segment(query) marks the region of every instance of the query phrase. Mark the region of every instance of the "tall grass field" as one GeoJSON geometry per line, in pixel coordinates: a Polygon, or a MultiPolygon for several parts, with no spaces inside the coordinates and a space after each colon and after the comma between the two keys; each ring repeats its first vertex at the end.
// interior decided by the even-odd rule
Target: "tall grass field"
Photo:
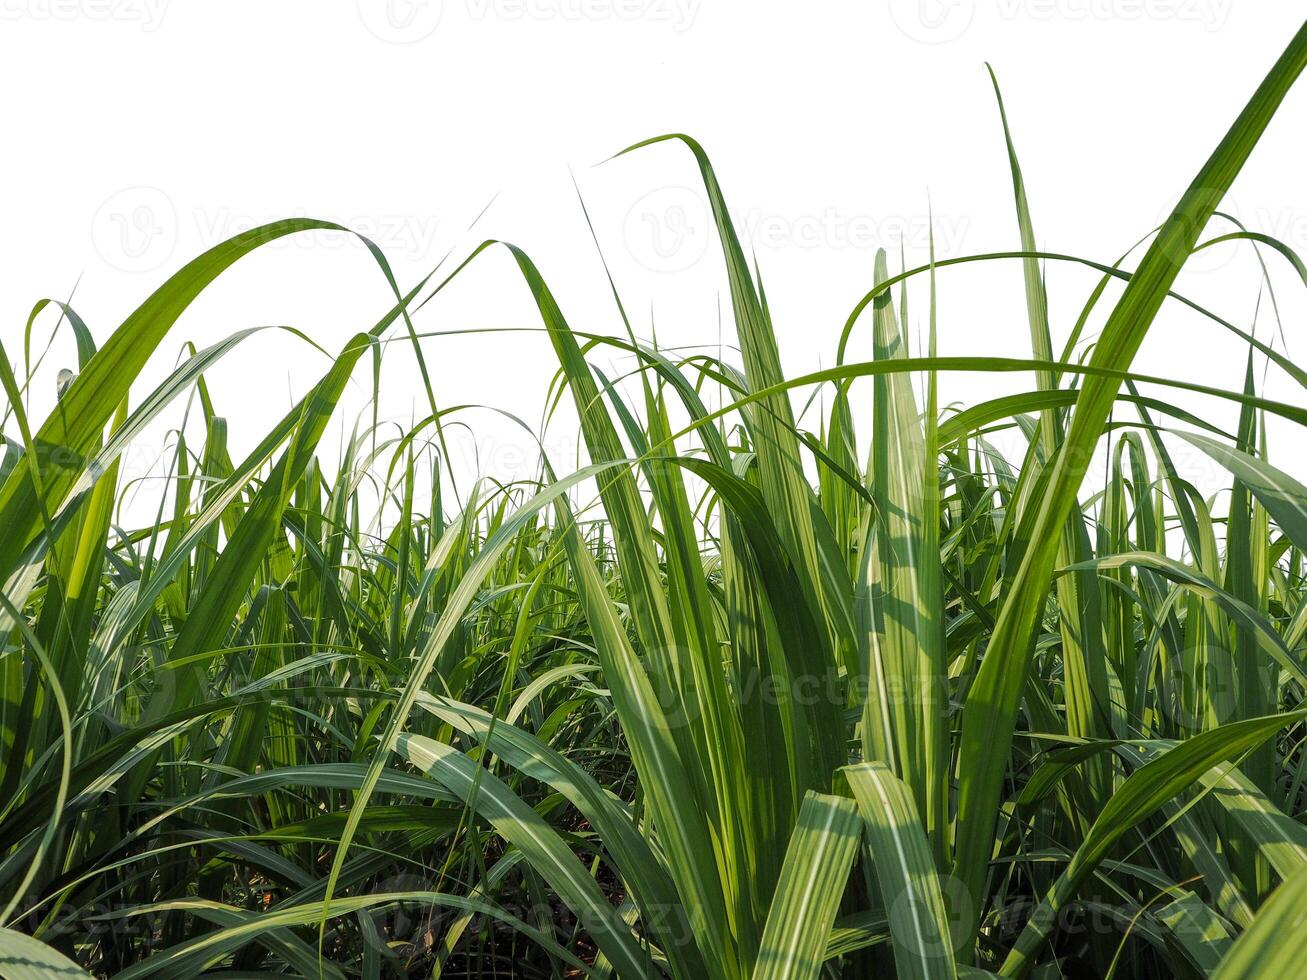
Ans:
{"type": "Polygon", "coordinates": [[[189,261],[107,336],[95,336],[71,305],[45,300],[0,358],[4,439],[0,499],[0,976],[149,978],[662,977],[684,980],[898,977],[1275,978],[1307,977],[1307,488],[1290,475],[1307,447],[1307,375],[1270,336],[1176,291],[1180,269],[1202,249],[1256,254],[1266,279],[1307,290],[1307,267],[1289,245],[1220,213],[1222,200],[1307,61],[1307,25],[1292,39],[1164,221],[1122,258],[1097,261],[1041,250],[1007,118],[993,145],[1010,162],[1014,249],[904,267],[881,253],[825,369],[797,377],[783,373],[764,289],[704,150],[687,136],[662,137],[696,160],[724,268],[737,355],[679,354],[627,332],[601,336],[574,329],[529,254],[490,241],[415,284],[399,282],[375,247],[395,301],[336,354],[319,380],[241,456],[220,409],[242,396],[205,385],[214,368],[249,355],[244,332],[186,354],[154,390],[140,380],[147,363],[177,349],[174,322],[231,265],[274,240],[338,226],[296,218],[245,231],[189,261]],[[463,418],[428,384],[429,405],[402,430],[363,422],[337,447],[346,387],[376,385],[379,358],[406,361],[417,386],[440,339],[424,333],[416,310],[489,251],[507,255],[557,360],[539,365],[554,407],[575,407],[582,459],[539,458],[530,480],[453,479],[445,429],[463,418]],[[1027,357],[955,356],[936,348],[936,286],[961,264],[1024,283],[1030,345],[1027,357]],[[1137,373],[1131,363],[1160,311],[1174,305],[1242,345],[1224,388],[1137,373]],[[196,415],[172,448],[156,518],[126,524],[124,450],[149,426],[189,400],[196,415]],[[1007,394],[966,407],[942,403],[937,382],[951,372],[993,374],[1007,394]],[[1091,282],[1069,323],[1050,315],[1044,275],[1069,263],[1091,282]],[[32,343],[52,331],[75,342],[78,364],[41,366],[32,343]],[[1215,495],[1189,483],[1178,450],[1221,474],[1215,495]],[[1298,392],[1286,401],[1266,397],[1268,372],[1298,392]],[[1193,404],[1223,405],[1237,426],[1221,426],[1193,404]],[[47,418],[27,406],[58,387],[47,418]]]}

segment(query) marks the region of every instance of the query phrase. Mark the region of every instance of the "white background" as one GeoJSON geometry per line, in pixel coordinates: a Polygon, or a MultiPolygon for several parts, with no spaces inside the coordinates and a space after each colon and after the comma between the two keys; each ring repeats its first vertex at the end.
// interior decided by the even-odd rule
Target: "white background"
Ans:
{"type": "MultiPolygon", "coordinates": [[[[69,296],[100,342],[169,274],[204,249],[249,226],[293,214],[333,219],[366,233],[387,251],[402,285],[412,285],[452,250],[451,267],[484,237],[520,243],[536,260],[576,330],[620,333],[620,323],[578,201],[574,178],[637,332],[667,346],[732,344],[722,265],[689,151],[667,143],[597,166],[615,151],[645,137],[681,130],[703,142],[763,272],[787,373],[830,365],[843,319],[869,286],[876,247],[924,262],[930,213],[940,257],[1018,247],[1009,174],[986,60],[1002,84],[1041,245],[1111,263],[1165,215],[1307,13],[1298,0],[911,0],[790,3],[722,0],[0,0],[0,114],[6,139],[0,183],[0,339],[19,362],[27,313],[38,298],[69,296]]],[[[187,340],[203,347],[246,325],[291,324],[333,351],[389,308],[388,288],[363,247],[343,236],[317,233],[266,249],[242,261],[201,297],[165,340],[135,398],[172,366],[187,340]]],[[[439,404],[488,403],[537,422],[556,362],[542,337],[520,333],[425,341],[439,404]]],[[[231,421],[233,450],[247,449],[326,368],[326,358],[291,336],[269,332],[251,339],[209,377],[218,411],[231,421]]],[[[1237,182],[1226,207],[1252,226],[1307,249],[1307,84],[1298,84],[1237,182]]],[[[939,352],[1029,356],[1019,264],[1010,262],[941,272],[939,352]]],[[[539,325],[528,293],[503,251],[485,255],[417,317],[421,331],[539,325]]],[[[1238,389],[1245,348],[1201,317],[1172,311],[1161,319],[1137,360],[1138,369],[1238,389]]],[[[1178,287],[1249,330],[1269,341],[1277,330],[1252,252],[1245,246],[1204,253],[1178,287]]],[[[504,476],[530,468],[522,440],[483,412],[458,465],[504,476]]],[[[411,353],[395,345],[387,355],[382,415],[402,420],[427,414],[411,353]]],[[[1096,278],[1075,268],[1049,267],[1055,347],[1064,339],[1096,278]]],[[[1269,258],[1291,355],[1302,355],[1303,289],[1277,256],[1269,258]]],[[[945,377],[942,397],[963,402],[1030,387],[1029,377],[945,377]]],[[[57,368],[73,364],[71,340],[58,339],[33,389],[32,412],[48,412],[57,368]]],[[[1301,432],[1273,426],[1272,459],[1303,476],[1301,432]]],[[[163,426],[131,456],[128,471],[140,476],[169,442],[163,426]]],[[[561,424],[548,443],[562,469],[575,434],[561,424]]],[[[1235,418],[1226,404],[1181,399],[1223,425],[1235,418]]],[[[367,370],[341,416],[348,429],[369,391],[367,370]]],[[[1210,486],[1226,479],[1187,459],[1194,480],[1210,486]]],[[[1302,401],[1272,370],[1268,393],[1302,401]]],[[[862,325],[850,356],[869,357],[868,324],[862,325]]],[[[925,297],[914,301],[911,334],[924,330],[925,297]]],[[[39,351],[55,323],[40,319],[32,342],[39,351]]]]}

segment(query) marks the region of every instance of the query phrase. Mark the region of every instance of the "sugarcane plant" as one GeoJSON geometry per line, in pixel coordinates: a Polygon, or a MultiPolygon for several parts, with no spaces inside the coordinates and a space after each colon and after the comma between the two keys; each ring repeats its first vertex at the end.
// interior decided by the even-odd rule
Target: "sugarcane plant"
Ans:
{"type": "Polygon", "coordinates": [[[1269,417],[1307,439],[1307,409],[1265,396],[1260,370],[1307,389],[1307,374],[1280,348],[1173,288],[1198,249],[1254,249],[1266,281],[1307,288],[1307,267],[1288,244],[1219,212],[1223,198],[1307,61],[1307,25],[1293,38],[1164,222],[1116,262],[1040,250],[1012,133],[998,98],[1018,231],[1014,251],[943,258],[893,272],[883,251],[841,333],[832,367],[786,378],[765,294],[704,149],[682,134],[643,142],[677,142],[695,159],[721,250],[740,361],[640,340],[608,278],[625,329],[613,336],[574,330],[532,258],[511,243],[483,242],[458,266],[402,288],[380,248],[362,241],[395,299],[245,456],[233,455],[211,370],[260,332],[250,328],[185,356],[142,398],[138,380],[186,308],[235,261],[283,237],[347,228],[304,218],[261,225],[205,251],[162,284],[102,343],[68,302],[38,302],[18,344],[0,345],[5,442],[0,497],[0,972],[3,976],[226,977],[605,976],[716,980],[896,976],[1276,977],[1300,976],[1307,915],[1307,487],[1270,462],[1269,417]],[[419,329],[419,310],[489,251],[509,254],[557,360],[546,419],[573,405],[585,458],[571,470],[542,450],[529,479],[452,484],[446,429],[469,412],[440,405],[425,360],[440,332],[419,329]],[[1029,358],[938,354],[936,280],[972,262],[1024,280],[1029,358]],[[1248,357],[1228,389],[1133,372],[1132,360],[1161,309],[1172,303],[1241,340],[1248,357]],[[415,366],[430,409],[400,428],[364,419],[332,459],[323,440],[362,361],[376,384],[382,356],[415,366]],[[180,405],[156,520],[124,527],[123,451],[180,405]],[[27,409],[43,375],[31,341],[51,323],[75,342],[78,370],[60,373],[56,405],[39,423],[27,409]],[[967,408],[940,405],[938,376],[957,370],[1011,376],[1012,392],[967,408]],[[1045,288],[1049,264],[1083,270],[1092,284],[1071,324],[1054,323],[1045,288]],[[1175,463],[1177,445],[1202,454],[1229,477],[1223,493],[1204,497],[1175,463]],[[1182,406],[1181,395],[1235,405],[1234,432],[1182,406]],[[912,351],[909,293],[927,339],[912,351]],[[613,378],[597,363],[607,354],[633,367],[613,378]]]}

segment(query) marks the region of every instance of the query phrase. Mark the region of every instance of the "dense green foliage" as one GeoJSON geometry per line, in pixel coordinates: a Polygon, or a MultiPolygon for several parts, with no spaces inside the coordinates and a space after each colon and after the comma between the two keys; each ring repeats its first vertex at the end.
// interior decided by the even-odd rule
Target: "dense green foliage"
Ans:
{"type": "Polygon", "coordinates": [[[891,274],[879,255],[872,289],[849,317],[834,368],[785,379],[768,310],[706,156],[691,139],[723,252],[742,365],[573,331],[529,256],[509,248],[559,361],[555,392],[575,403],[589,464],[567,475],[542,458],[537,479],[442,495],[441,410],[396,435],[361,431],[327,472],[319,445],[350,378],[379,356],[424,356],[410,311],[460,272],[403,291],[374,329],[351,339],[316,386],[242,459],[233,458],[203,375],[246,335],[195,352],[137,404],[127,394],[181,312],[228,266],[268,241],[330,225],[300,219],[257,228],[207,251],[169,279],[99,347],[73,309],[43,303],[32,313],[75,333],[81,364],[44,423],[27,418],[27,375],[3,352],[5,452],[0,500],[0,975],[137,977],[666,976],[682,980],[864,976],[1287,976],[1299,971],[1307,905],[1307,489],[1267,461],[1266,416],[1307,427],[1307,410],[1258,395],[1254,367],[1266,362],[1307,389],[1307,373],[1239,327],[1171,292],[1179,269],[1197,247],[1254,248],[1307,283],[1307,268],[1285,244],[1251,231],[1199,237],[1307,58],[1307,27],[1296,36],[1132,269],[1083,262],[1101,277],[1055,349],[1043,264],[1079,260],[1039,253],[1013,143],[1007,139],[1021,248],[891,274]],[[1132,360],[1160,307],[1183,302],[1248,343],[1247,375],[1231,390],[1200,389],[1240,407],[1232,434],[1137,386],[1197,387],[1129,373],[1132,360]],[[1025,275],[1031,358],[936,356],[934,282],[958,261],[1025,275]],[[206,432],[202,446],[179,440],[159,520],[137,531],[116,524],[121,451],[177,398],[197,394],[206,432]],[[961,411],[940,411],[935,376],[949,370],[1008,372],[1037,386],[961,411]],[[1177,470],[1169,450],[1181,438],[1230,474],[1227,491],[1206,499],[1177,470]],[[906,339],[908,293],[927,297],[928,350],[913,356],[906,339]],[[800,429],[791,396],[823,392],[821,431],[800,429]],[[616,349],[639,367],[624,379],[605,378],[589,356],[616,349]],[[992,442],[996,431],[1020,432],[1025,455],[1008,462],[992,442]],[[1101,305],[1106,323],[1091,346],[1080,335],[1101,305]],[[705,383],[728,391],[726,408],[705,408],[705,383]]]}

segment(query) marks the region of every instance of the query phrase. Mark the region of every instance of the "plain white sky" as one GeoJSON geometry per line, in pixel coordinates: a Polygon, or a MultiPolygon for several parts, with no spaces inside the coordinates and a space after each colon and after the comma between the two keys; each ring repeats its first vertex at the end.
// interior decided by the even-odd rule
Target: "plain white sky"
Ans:
{"type": "MultiPolygon", "coordinates": [[[[0,0],[0,116],[7,139],[0,193],[0,338],[17,361],[27,314],[36,299],[69,295],[100,341],[171,272],[204,249],[249,226],[293,214],[333,219],[366,233],[388,252],[402,284],[413,284],[451,250],[456,261],[484,237],[512,240],[534,256],[575,329],[616,334],[621,327],[572,182],[576,180],[636,330],[666,346],[731,343],[721,263],[689,152],[670,143],[596,166],[627,143],[677,130],[703,142],[763,273],[788,373],[830,365],[844,317],[869,286],[876,246],[924,261],[930,208],[940,256],[1016,248],[1017,236],[1002,134],[984,62],[992,62],[1002,85],[1042,245],[1110,263],[1161,219],[1302,21],[1303,3],[1235,0],[906,0],[798,4],[753,0],[0,0]]],[[[189,340],[203,347],[246,325],[291,324],[333,351],[388,308],[387,287],[361,246],[326,233],[265,249],[224,275],[174,327],[147,374],[159,380],[189,340]]],[[[426,341],[439,403],[486,403],[537,421],[555,362],[542,337],[516,334],[426,341]]],[[[248,448],[326,368],[325,358],[290,336],[263,333],[209,375],[218,410],[230,419],[234,449],[248,448]]],[[[1237,183],[1226,206],[1251,225],[1307,249],[1307,84],[1298,85],[1237,183]]],[[[1028,355],[1020,266],[1006,262],[940,274],[940,353],[1028,355]]],[[[422,331],[538,325],[528,294],[505,253],[486,255],[417,318],[422,331]]],[[[1236,389],[1242,381],[1243,347],[1193,314],[1167,313],[1138,358],[1138,369],[1236,389]]],[[[1262,292],[1256,261],[1245,247],[1204,254],[1179,287],[1249,329],[1262,292]]],[[[507,476],[524,466],[524,441],[483,412],[461,463],[507,476]]],[[[426,404],[410,354],[396,347],[388,356],[382,414],[405,420],[426,404]]],[[[1065,338],[1094,279],[1080,270],[1049,269],[1055,344],[1065,338]]],[[[1290,353],[1301,356],[1307,301],[1280,259],[1271,259],[1290,353]]],[[[1028,378],[946,377],[943,398],[965,402],[1031,386],[1028,378]]],[[[1272,458],[1297,472],[1306,444],[1300,431],[1273,426],[1272,458]]],[[[57,342],[32,403],[41,415],[72,347],[57,342]]],[[[141,475],[167,439],[162,429],[128,461],[141,475]]],[[[1185,399],[1212,420],[1231,423],[1229,406],[1185,399]]],[[[574,435],[562,425],[549,447],[563,466],[574,435]]],[[[1263,295],[1258,335],[1269,339],[1275,326],[1263,295]]],[[[853,358],[870,356],[866,327],[854,337],[853,358]]],[[[361,405],[369,377],[364,369],[346,419],[361,405]]],[[[1302,400],[1271,374],[1270,394],[1302,400]]],[[[911,331],[922,331],[925,303],[918,299],[911,331]]],[[[54,320],[37,325],[38,347],[54,320]]]]}

